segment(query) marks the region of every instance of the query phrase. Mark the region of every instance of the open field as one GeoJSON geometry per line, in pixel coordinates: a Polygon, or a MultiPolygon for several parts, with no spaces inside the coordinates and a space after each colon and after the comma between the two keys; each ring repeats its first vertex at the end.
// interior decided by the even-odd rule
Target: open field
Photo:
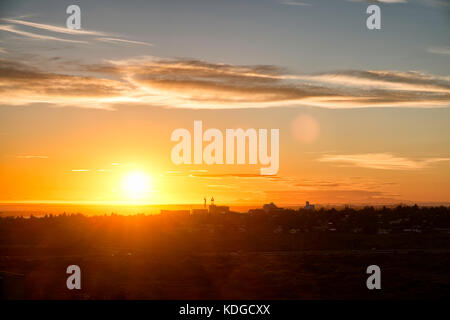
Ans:
{"type": "Polygon", "coordinates": [[[447,271],[450,260],[450,251],[396,250],[391,251],[335,251],[210,253],[194,254],[145,254],[137,253],[61,256],[0,256],[0,269],[15,273],[4,277],[1,287],[2,291],[1,296],[5,299],[23,298],[28,299],[419,299],[444,298],[450,295],[450,276],[447,271]],[[366,277],[365,268],[372,264],[378,264],[382,270],[382,290],[368,291],[365,285],[366,277]],[[82,271],[82,290],[68,290],[65,285],[66,278],[65,269],[70,264],[78,264],[82,271]]]}
{"type": "Polygon", "coordinates": [[[421,208],[415,206],[376,210],[372,208],[335,210],[306,211],[280,210],[270,213],[241,214],[231,212],[227,214],[192,214],[176,211],[159,215],[120,216],[116,215],[87,217],[82,215],[47,216],[43,218],[0,218],[0,295],[2,299],[420,299],[447,298],[450,294],[450,258],[449,207],[421,208]],[[366,286],[366,268],[372,264],[381,267],[381,290],[368,290],[366,286]],[[78,265],[81,269],[81,290],[68,290],[66,286],[66,270],[69,265],[78,265]]]}

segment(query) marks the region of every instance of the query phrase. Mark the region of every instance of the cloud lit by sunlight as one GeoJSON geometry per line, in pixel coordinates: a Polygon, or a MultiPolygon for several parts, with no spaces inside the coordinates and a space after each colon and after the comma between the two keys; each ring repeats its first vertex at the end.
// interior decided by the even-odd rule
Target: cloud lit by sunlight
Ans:
{"type": "Polygon", "coordinates": [[[414,170],[423,169],[434,163],[450,160],[450,158],[430,158],[419,160],[415,160],[402,157],[398,157],[388,153],[370,153],[368,154],[359,154],[337,155],[324,155],[318,160],[321,162],[342,163],[341,164],[373,169],[394,170],[414,170]]]}
{"type": "Polygon", "coordinates": [[[139,105],[161,106],[177,108],[206,109],[225,109],[300,106],[315,106],[329,108],[396,107],[439,107],[450,106],[450,83],[448,78],[416,72],[401,72],[390,70],[373,71],[363,70],[334,71],[317,74],[290,74],[275,66],[244,66],[185,59],[161,59],[153,57],[108,61],[103,63],[77,66],[84,76],[47,72],[23,62],[8,60],[0,60],[0,103],[8,105],[22,105],[40,102],[59,105],[113,110],[115,105],[123,103],[139,105]]]}

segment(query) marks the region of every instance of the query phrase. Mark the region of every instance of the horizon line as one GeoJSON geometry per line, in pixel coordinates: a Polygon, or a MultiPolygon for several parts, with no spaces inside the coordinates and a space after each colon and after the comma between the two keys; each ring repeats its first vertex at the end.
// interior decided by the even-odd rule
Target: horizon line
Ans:
{"type": "MultiPolygon", "coordinates": [[[[3,205],[82,205],[105,206],[111,206],[115,205],[120,206],[140,207],[145,206],[150,206],[154,207],[159,206],[204,206],[204,203],[200,202],[190,203],[144,203],[120,201],[103,202],[101,201],[75,201],[53,200],[28,200],[16,201],[0,200],[0,206],[3,205]]],[[[313,204],[321,206],[351,206],[368,205],[377,206],[390,205],[388,206],[397,205],[410,205],[414,204],[421,205],[450,205],[450,201],[416,201],[405,200],[401,201],[377,203],[365,202],[314,202],[313,204]]],[[[267,203],[276,203],[272,201],[267,202],[249,203],[224,202],[220,202],[220,205],[227,205],[231,207],[236,206],[261,206],[267,203]]],[[[301,203],[277,203],[282,206],[304,206],[305,200],[301,203]]]]}

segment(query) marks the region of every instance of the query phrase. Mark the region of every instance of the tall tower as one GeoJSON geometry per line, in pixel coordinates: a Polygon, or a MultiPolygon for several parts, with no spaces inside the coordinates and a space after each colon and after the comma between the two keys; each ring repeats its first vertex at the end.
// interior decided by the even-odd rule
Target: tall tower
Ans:
{"type": "Polygon", "coordinates": [[[204,209],[206,209],[206,201],[207,203],[206,197],[204,197],[204,209]]]}
{"type": "Polygon", "coordinates": [[[214,199],[212,196],[211,201],[211,205],[214,206],[214,199]]]}

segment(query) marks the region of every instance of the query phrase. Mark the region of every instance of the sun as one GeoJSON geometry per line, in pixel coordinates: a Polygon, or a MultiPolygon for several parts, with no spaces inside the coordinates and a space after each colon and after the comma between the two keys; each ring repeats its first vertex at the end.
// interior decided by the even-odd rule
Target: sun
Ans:
{"type": "Polygon", "coordinates": [[[126,175],[123,180],[123,185],[122,183],[124,193],[127,198],[133,200],[137,200],[142,199],[147,197],[150,191],[151,185],[151,181],[149,176],[143,172],[135,171],[136,172],[131,172],[126,175]]]}

